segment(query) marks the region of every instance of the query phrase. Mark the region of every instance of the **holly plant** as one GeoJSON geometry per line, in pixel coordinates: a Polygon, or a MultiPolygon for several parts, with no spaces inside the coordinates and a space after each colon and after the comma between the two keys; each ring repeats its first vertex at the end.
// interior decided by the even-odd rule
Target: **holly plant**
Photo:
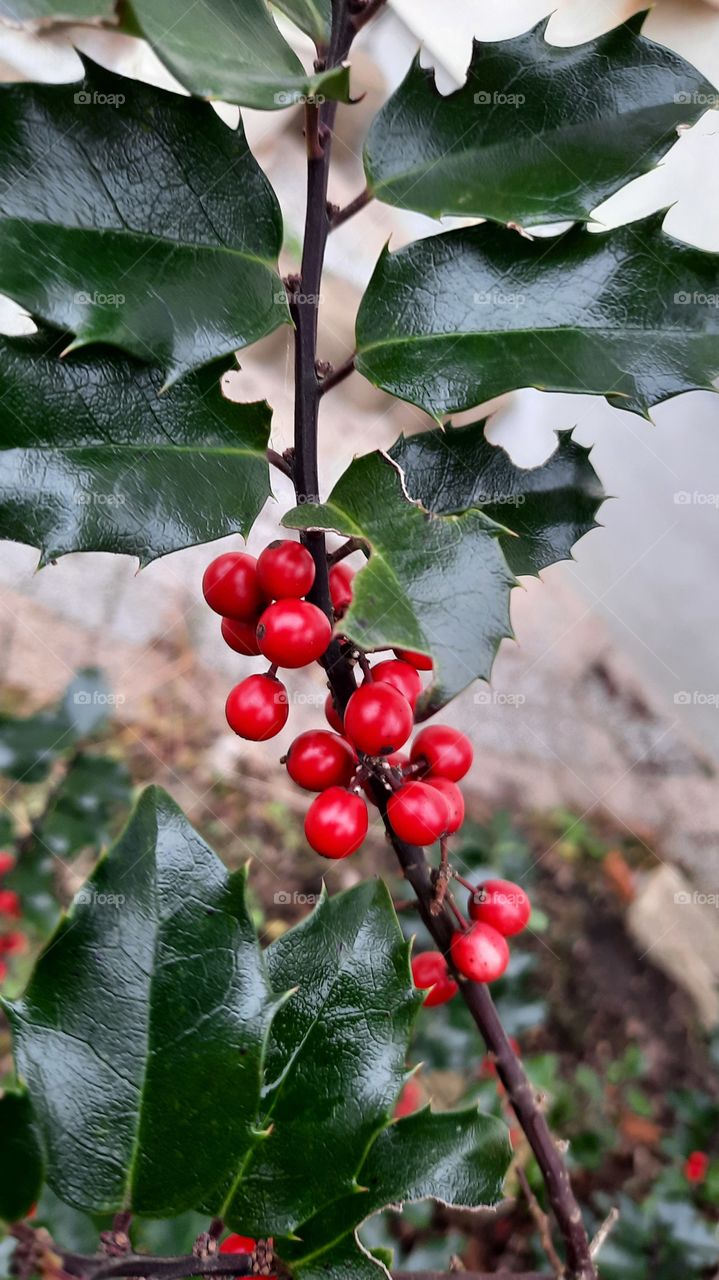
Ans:
{"type": "Polygon", "coordinates": [[[289,720],[292,671],[319,662],[328,686],[325,723],[297,736],[284,760],[291,779],[309,793],[306,840],[323,859],[357,858],[371,821],[386,827],[388,870],[401,868],[433,946],[412,956],[382,880],[359,880],[262,950],[246,902],[246,872],[229,873],[165,792],[142,794],[122,835],[99,860],[36,963],[23,994],[7,1003],[15,1070],[0,1101],[0,1213],[9,1225],[13,1275],[78,1280],[269,1274],[301,1280],[382,1280],[393,1259],[362,1246],[356,1229],[384,1207],[427,1198],[470,1209],[499,1202],[510,1159],[507,1125],[473,1107],[441,1113],[407,1104],[407,1044],[421,1004],[465,1001],[514,1114],[541,1171],[556,1236],[547,1258],[571,1280],[596,1280],[598,1270],[562,1153],[494,1006],[488,985],[507,969],[510,940],[529,920],[527,893],[509,880],[463,881],[452,861],[452,836],[461,828],[472,749],[467,735],[436,718],[471,682],[488,679],[501,639],[511,636],[509,597],[517,581],[571,555],[574,543],[594,527],[604,493],[586,449],[565,432],[543,465],[523,469],[489,439],[480,403],[523,386],[598,395],[638,416],[680,392],[709,387],[719,371],[717,258],[670,237],[657,216],[611,230],[587,224],[596,205],[654,166],[714,99],[712,88],[687,61],[642,35],[643,14],[578,48],[548,44],[543,25],[513,40],[475,44],[464,85],[444,96],[417,59],[371,123],[364,150],[366,189],[341,210],[330,201],[334,118],[364,93],[351,61],[354,37],[381,16],[382,0],[206,0],[194,5],[148,0],[0,0],[0,17],[17,24],[87,23],[144,38],[184,92],[170,92],[112,73],[84,57],[81,83],[16,83],[0,88],[0,289],[33,318],[31,335],[0,338],[0,533],[38,548],[43,566],[70,552],[102,551],[137,557],[141,566],[178,549],[249,532],[270,494],[273,467],[292,481],[297,501],[257,560],[242,551],[208,552],[202,591],[236,654],[268,661],[228,692],[228,727],[253,742],[273,738],[289,720]],[[333,369],[317,347],[326,240],[373,200],[462,224],[381,254],[357,312],[355,353],[333,369]],[[300,262],[284,281],[276,268],[284,234],[279,204],[243,133],[216,115],[211,99],[267,111],[302,108],[306,149],[306,217],[300,262]],[[427,413],[433,425],[368,454],[347,413],[347,468],[329,493],[319,491],[319,407],[352,374],[427,413]],[[272,407],[226,399],[222,384],[239,351],[285,325],[294,337],[294,446],[282,453],[271,447],[272,407]],[[317,58],[307,70],[284,37],[288,20],[314,40],[317,58]],[[101,1233],[79,1250],[69,1224],[80,1214],[101,1233]],[[459,427],[446,416],[471,410],[459,427]]]}

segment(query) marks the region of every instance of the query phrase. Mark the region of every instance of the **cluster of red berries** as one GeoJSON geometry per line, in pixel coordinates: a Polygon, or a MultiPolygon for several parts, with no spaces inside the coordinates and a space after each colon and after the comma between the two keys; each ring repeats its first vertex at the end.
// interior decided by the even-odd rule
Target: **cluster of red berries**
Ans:
{"type": "MultiPolygon", "coordinates": [[[[365,666],[365,681],[351,696],[342,717],[329,694],[324,710],[331,729],[304,732],[293,742],[285,759],[289,775],[301,788],[319,793],[306,814],[305,833],[312,848],[326,858],[341,859],[355,852],[364,841],[369,823],[367,803],[377,780],[391,793],[386,807],[389,822],[397,837],[413,845],[427,845],[458,830],[464,818],[464,801],[457,784],[471,766],[473,753],[469,738],[451,727],[436,725],[420,730],[408,755],[401,753],[414,728],[414,709],[423,687],[419,671],[432,669],[432,660],[424,654],[396,649],[394,658],[365,666]]],[[[321,658],[331,638],[331,622],[317,606],[304,599],[314,584],[315,562],[303,544],[286,540],[270,544],[256,559],[244,553],[225,553],[210,564],[203,577],[203,591],[208,604],[223,617],[222,634],[230,647],[247,656],[262,653],[271,663],[268,673],[250,676],[231,689],[225,712],[231,728],[242,737],[259,742],[273,737],[285,726],[289,712],[287,690],[276,674],[276,668],[299,668],[321,658]]],[[[335,616],[340,619],[352,600],[352,570],[341,561],[330,568],[330,592],[335,616]]]]}
{"type": "MultiPolygon", "coordinates": [[[[490,879],[471,889],[468,902],[468,910],[471,921],[453,934],[449,950],[451,962],[457,973],[471,980],[484,983],[493,981],[502,976],[508,966],[510,954],[507,939],[521,932],[530,920],[531,906],[528,896],[518,884],[502,879],[490,879]]],[[[451,999],[459,990],[444,955],[436,950],[418,954],[412,960],[412,970],[415,986],[428,991],[425,1001],[426,1006],[440,1005],[451,999]]]]}
{"type": "MultiPolygon", "coordinates": [[[[4,921],[18,921],[22,914],[20,898],[14,890],[0,888],[0,983],[5,981],[8,975],[8,967],[7,958],[23,953],[27,948],[27,939],[24,933],[14,930],[7,930],[3,928],[4,921]]],[[[0,881],[11,872],[15,864],[14,856],[9,852],[0,850],[0,881]]]]}

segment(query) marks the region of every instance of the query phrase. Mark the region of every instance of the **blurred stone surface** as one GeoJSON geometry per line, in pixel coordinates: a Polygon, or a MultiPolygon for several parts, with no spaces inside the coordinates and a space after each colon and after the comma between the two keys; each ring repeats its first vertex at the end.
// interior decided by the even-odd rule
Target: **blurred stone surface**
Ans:
{"type": "Polygon", "coordinates": [[[694,1001],[701,1019],[709,1030],[719,1023],[719,930],[717,926],[719,903],[719,893],[700,893],[676,868],[666,865],[647,875],[639,894],[630,908],[628,917],[630,928],[645,957],[664,970],[670,978],[689,993],[694,1001]]]}

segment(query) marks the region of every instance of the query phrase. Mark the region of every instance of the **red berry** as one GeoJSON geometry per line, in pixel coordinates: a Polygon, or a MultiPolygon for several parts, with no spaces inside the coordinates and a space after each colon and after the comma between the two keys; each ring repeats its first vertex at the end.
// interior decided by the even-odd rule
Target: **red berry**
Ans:
{"type": "Polygon", "coordinates": [[[417,1111],[424,1104],[424,1091],[416,1079],[412,1077],[404,1084],[394,1110],[394,1119],[400,1119],[417,1111]]]}
{"type": "Polygon", "coordinates": [[[251,1254],[256,1249],[256,1241],[255,1239],[235,1234],[231,1234],[219,1245],[219,1252],[222,1254],[251,1254]]]}
{"type": "Polygon", "coordinates": [[[360,751],[371,756],[387,755],[399,749],[409,738],[413,724],[412,710],[406,698],[390,684],[372,682],[362,686],[351,695],[345,711],[344,722],[346,734],[360,751]]]}
{"type": "Polygon", "coordinates": [[[342,617],[352,602],[353,596],[353,588],[352,584],[355,572],[344,563],[339,563],[331,567],[329,574],[329,585],[331,601],[335,612],[338,617],[342,617]]]}
{"type": "Polygon", "coordinates": [[[343,720],[336,707],[332,693],[328,693],[324,706],[325,716],[329,724],[337,733],[342,734],[344,731],[343,720]]]}
{"type": "Polygon", "coordinates": [[[462,793],[457,784],[446,778],[442,777],[434,778],[430,777],[426,779],[427,784],[439,792],[446,800],[449,812],[449,819],[445,834],[453,834],[458,831],[464,821],[465,813],[465,803],[462,793]]]}
{"type": "Polygon", "coordinates": [[[23,954],[28,948],[28,940],[25,934],[20,932],[9,932],[0,936],[0,955],[14,955],[23,954]]]}
{"type": "Polygon", "coordinates": [[[372,670],[372,678],[374,682],[386,683],[391,685],[399,691],[407,700],[413,709],[422,690],[421,680],[416,669],[408,663],[397,660],[384,660],[376,665],[372,670]]]}
{"type": "Polygon", "coordinates": [[[256,620],[246,621],[230,618],[223,618],[221,626],[221,633],[227,645],[237,652],[245,656],[257,656],[260,652],[256,636],[256,620]]]}
{"type": "Polygon", "coordinates": [[[266,602],[261,593],[257,578],[257,561],[249,554],[238,552],[228,552],[217,557],[206,569],[202,581],[202,589],[206,601],[213,610],[224,617],[248,621],[256,618],[266,602]]]}
{"type": "Polygon", "coordinates": [[[701,1151],[693,1151],[688,1157],[684,1164],[683,1169],[685,1178],[691,1183],[697,1183],[703,1181],[709,1168],[710,1162],[708,1155],[701,1151]]]}
{"type": "Polygon", "coordinates": [[[8,976],[9,972],[8,965],[4,961],[0,960],[0,984],[4,983],[8,976]]]}
{"type": "Polygon", "coordinates": [[[431,844],[446,831],[449,818],[448,806],[444,798],[440,793],[423,782],[412,781],[404,784],[391,795],[387,807],[387,813],[392,829],[399,838],[411,844],[421,846],[431,844]]]}
{"type": "Polygon", "coordinates": [[[445,777],[457,783],[468,771],[473,761],[473,747],[466,735],[448,725],[432,725],[421,730],[414,742],[411,751],[411,759],[413,763],[425,763],[428,775],[445,777]]]}
{"type": "Polygon", "coordinates": [[[260,650],[271,663],[288,668],[298,668],[303,667],[318,659],[325,652],[331,637],[331,625],[325,614],[314,604],[302,600],[284,599],[271,604],[262,614],[257,627],[257,638],[260,650]]]}
{"type": "Polygon", "coordinates": [[[253,741],[264,741],[277,735],[288,721],[289,707],[286,687],[276,678],[266,674],[258,674],[247,677],[231,690],[226,703],[226,715],[229,726],[240,736],[253,741]]]}
{"type": "Polygon", "coordinates": [[[429,989],[424,1001],[427,1007],[437,1006],[450,1000],[457,993],[458,985],[450,975],[445,957],[439,951],[428,951],[417,955],[412,960],[412,974],[415,985],[422,989],[429,989]]]}
{"type": "Polygon", "coordinates": [[[308,549],[300,543],[290,540],[280,540],[272,543],[261,552],[257,564],[257,573],[260,589],[269,600],[303,597],[310,591],[315,579],[315,564],[312,556],[308,549]]]}
{"type": "Polygon", "coordinates": [[[332,786],[316,797],[310,806],[305,819],[305,832],[309,845],[322,856],[332,859],[341,859],[355,852],[363,842],[368,830],[368,811],[364,799],[355,793],[339,786],[332,786]]]}
{"type": "Polygon", "coordinates": [[[519,933],[527,926],[531,913],[531,905],[528,896],[518,884],[502,879],[490,879],[479,885],[473,894],[469,897],[468,908],[471,918],[491,926],[504,936],[513,936],[519,933]]]}
{"type": "Polygon", "coordinates": [[[431,670],[433,666],[432,658],[427,655],[414,651],[399,649],[394,649],[394,653],[398,658],[407,662],[419,670],[431,670]]]}
{"type": "Polygon", "coordinates": [[[297,737],[289,749],[286,761],[287,772],[296,784],[309,791],[323,791],[331,786],[347,786],[354,772],[357,762],[355,751],[347,740],[337,734],[324,730],[304,732],[297,737]]]}
{"type": "Polygon", "coordinates": [[[12,870],[15,865],[15,858],[12,853],[5,851],[0,851],[0,877],[8,874],[12,870]]]}
{"type": "Polygon", "coordinates": [[[455,968],[465,977],[478,982],[491,982],[499,978],[506,970],[509,960],[509,949],[505,938],[493,927],[484,923],[474,923],[467,932],[455,931],[450,946],[450,955],[455,968]]]}
{"type": "Polygon", "coordinates": [[[21,919],[21,904],[19,896],[14,890],[0,890],[0,916],[6,916],[10,918],[17,919],[21,919]]]}

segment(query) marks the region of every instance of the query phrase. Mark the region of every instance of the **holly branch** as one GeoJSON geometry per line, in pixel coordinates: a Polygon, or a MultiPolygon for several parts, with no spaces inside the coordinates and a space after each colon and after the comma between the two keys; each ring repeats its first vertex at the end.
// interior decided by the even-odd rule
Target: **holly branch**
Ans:
{"type": "MultiPolygon", "coordinates": [[[[293,482],[299,503],[318,493],[318,418],[322,393],[340,380],[331,373],[319,376],[317,347],[318,315],[325,251],[329,230],[339,222],[328,207],[327,197],[336,102],[306,105],[307,193],[303,252],[298,287],[290,292],[290,307],[295,326],[295,425],[293,482]]],[[[597,1271],[590,1252],[590,1244],[565,1163],[522,1066],[509,1041],[486,985],[467,981],[454,971],[463,998],[496,1065],[497,1072],[542,1173],[547,1195],[565,1244],[568,1280],[596,1280],[597,1271]]],[[[387,836],[404,874],[415,893],[421,917],[440,951],[447,956],[454,926],[449,906],[444,904],[437,910],[431,873],[423,850],[398,840],[386,817],[387,791],[375,778],[370,783],[387,831],[387,836]]],[[[343,711],[356,687],[354,671],[339,641],[334,638],[322,660],[339,710],[343,711]]],[[[316,564],[316,576],[309,598],[332,619],[325,534],[310,530],[301,535],[316,564]]],[[[348,0],[333,0],[332,35],[325,65],[338,66],[348,55],[355,32],[348,0]]],[[[362,209],[367,201],[360,199],[345,211],[348,217],[362,209]]],[[[352,370],[351,360],[341,367],[343,376],[352,370]]]]}

